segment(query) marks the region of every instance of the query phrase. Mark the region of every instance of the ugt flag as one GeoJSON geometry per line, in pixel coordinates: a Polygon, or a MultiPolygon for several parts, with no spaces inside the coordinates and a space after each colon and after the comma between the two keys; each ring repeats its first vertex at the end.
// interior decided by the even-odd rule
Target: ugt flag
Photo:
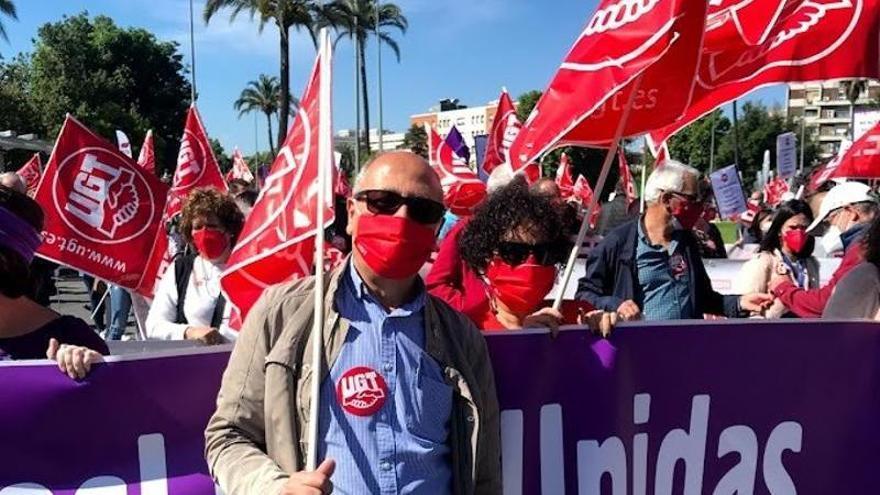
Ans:
{"type": "Polygon", "coordinates": [[[558,168],[557,168],[555,181],[560,191],[561,197],[565,200],[567,200],[573,196],[575,183],[571,171],[571,165],[567,154],[563,152],[560,157],[558,168]]]}
{"type": "Polygon", "coordinates": [[[236,147],[232,154],[232,178],[244,180],[246,182],[250,183],[254,181],[254,177],[249,166],[242,155],[239,149],[236,147]]]}
{"type": "Polygon", "coordinates": [[[875,179],[880,178],[880,124],[877,124],[858,139],[845,151],[831,174],[831,178],[842,178],[875,179]]]}
{"type": "Polygon", "coordinates": [[[627,200],[627,205],[633,204],[636,200],[635,186],[628,163],[627,162],[624,151],[622,146],[618,148],[618,159],[620,179],[624,188],[627,200]]]}
{"type": "Polygon", "coordinates": [[[691,105],[684,116],[672,125],[654,132],[652,137],[659,143],[683,127],[720,106],[764,85],[772,83],[855,77],[880,77],[880,0],[718,0],[709,2],[705,36],[691,105]]]}
{"type": "Polygon", "coordinates": [[[440,178],[444,193],[444,202],[451,212],[460,216],[472,215],[474,208],[486,197],[486,186],[461,158],[456,155],[446,141],[444,141],[432,127],[426,125],[426,132],[428,136],[429,162],[434,170],[440,178]]]}
{"type": "Polygon", "coordinates": [[[687,0],[654,0],[648,1],[602,0],[514,141],[510,153],[516,171],[553,148],[561,145],[608,146],[614,139],[621,120],[626,120],[623,137],[638,134],[670,124],[681,115],[689,104],[704,26],[707,2],[687,0]],[[626,107],[631,95],[633,104],[627,118],[626,107]]]}
{"type": "Polygon", "coordinates": [[[74,118],[68,115],[63,125],[35,198],[45,211],[44,241],[37,255],[63,265],[67,265],[126,288],[137,290],[146,276],[147,259],[156,242],[168,188],[152,175],[147,173],[108,141],[94,134],[74,118]]]}
{"type": "Polygon", "coordinates": [[[143,168],[151,173],[155,173],[155,158],[153,136],[152,130],[149,130],[146,135],[142,146],[140,150],[137,163],[143,168]]]}
{"type": "Polygon", "coordinates": [[[15,172],[22,178],[25,183],[27,188],[27,194],[33,198],[42,175],[42,166],[39,153],[35,153],[30,160],[15,172]]]}
{"type": "Polygon", "coordinates": [[[496,112],[491,126],[481,167],[481,172],[487,176],[498,166],[505,163],[510,163],[509,153],[511,145],[520,131],[521,124],[516,114],[516,110],[506,89],[503,89],[501,94],[496,112]]]}
{"type": "Polygon", "coordinates": [[[333,223],[332,180],[333,162],[331,112],[331,52],[326,31],[321,31],[321,47],[310,78],[301,101],[299,112],[274,163],[251,213],[247,219],[221,280],[221,286],[228,299],[240,312],[243,319],[266,287],[308,276],[313,272],[316,233],[319,228],[326,228],[333,223]],[[318,181],[320,173],[326,174],[325,203],[318,203],[318,181]],[[324,208],[324,225],[317,225],[318,208],[324,208]]]}

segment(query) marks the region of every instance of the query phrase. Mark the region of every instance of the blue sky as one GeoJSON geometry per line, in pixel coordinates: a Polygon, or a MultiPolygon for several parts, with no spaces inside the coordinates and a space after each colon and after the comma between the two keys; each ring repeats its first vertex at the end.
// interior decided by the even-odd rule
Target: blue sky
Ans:
{"type": "MultiPolygon", "coordinates": [[[[496,98],[502,85],[514,96],[531,89],[543,89],[596,5],[596,1],[570,0],[539,1],[535,0],[396,0],[410,21],[408,33],[398,36],[401,47],[400,64],[386,47],[383,52],[385,129],[405,130],[412,114],[423,112],[443,97],[455,97],[469,105],[479,105],[496,98]]],[[[278,33],[271,25],[259,34],[256,23],[243,15],[230,24],[227,13],[221,13],[207,26],[199,19],[205,0],[196,0],[196,69],[199,104],[209,135],[220,139],[227,151],[236,145],[246,153],[267,148],[265,118],[255,119],[253,115],[239,119],[232,105],[245,85],[262,73],[278,75],[278,33]]],[[[189,37],[188,0],[17,0],[19,21],[5,20],[9,43],[0,41],[0,53],[7,57],[22,51],[30,51],[39,25],[58,20],[64,15],[82,12],[109,15],[120,25],[142,27],[154,32],[160,39],[178,41],[189,64],[189,37]]],[[[342,40],[336,50],[334,68],[334,127],[338,129],[354,127],[353,53],[350,43],[342,40]]],[[[300,95],[316,54],[308,34],[295,34],[291,52],[292,94],[300,95]]],[[[376,127],[375,46],[371,40],[367,55],[372,127],[376,127]]],[[[758,91],[753,97],[770,104],[783,101],[784,93],[779,86],[758,91]]]]}

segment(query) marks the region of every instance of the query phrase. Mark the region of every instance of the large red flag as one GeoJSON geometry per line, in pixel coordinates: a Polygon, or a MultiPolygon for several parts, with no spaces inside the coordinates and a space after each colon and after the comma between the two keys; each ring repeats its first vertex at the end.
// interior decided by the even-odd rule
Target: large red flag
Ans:
{"type": "Polygon", "coordinates": [[[879,123],[865,133],[846,150],[842,152],[842,156],[829,176],[833,178],[864,179],[875,179],[880,178],[880,125],[879,123]]]}
{"type": "Polygon", "coordinates": [[[37,252],[40,256],[60,264],[70,266],[126,288],[138,290],[146,277],[148,255],[154,247],[168,191],[167,187],[118,150],[116,146],[94,134],[74,118],[68,116],[63,124],[35,198],[45,211],[44,242],[37,252]]]}
{"type": "Polygon", "coordinates": [[[143,168],[151,173],[155,173],[155,158],[153,136],[152,130],[149,130],[146,135],[142,146],[140,150],[137,163],[143,168]]]}
{"type": "Polygon", "coordinates": [[[773,83],[856,77],[880,77],[880,0],[717,0],[709,2],[706,31],[692,104],[680,121],[652,133],[656,142],[663,141],[686,125],[726,103],[742,96],[756,88],[773,83]]]}
{"type": "Polygon", "coordinates": [[[464,160],[455,155],[452,149],[431,126],[425,126],[428,137],[430,163],[433,168],[440,178],[444,193],[444,203],[456,215],[471,215],[474,208],[486,197],[486,187],[473,170],[469,168],[464,160]]]}
{"type": "Polygon", "coordinates": [[[570,161],[566,153],[563,152],[560,157],[559,164],[557,169],[555,181],[560,191],[561,197],[565,200],[571,198],[574,193],[574,180],[571,171],[571,166],[570,161]]]}
{"type": "Polygon", "coordinates": [[[510,163],[509,154],[510,147],[520,130],[521,124],[517,116],[515,107],[507,91],[503,90],[499,99],[499,104],[492,123],[486,145],[482,166],[482,171],[488,176],[498,166],[504,163],[510,163]]]}
{"type": "Polygon", "coordinates": [[[35,153],[30,160],[15,172],[22,178],[27,187],[27,194],[33,198],[42,175],[42,165],[39,153],[35,153]]]}
{"type": "Polygon", "coordinates": [[[623,136],[639,134],[667,125],[680,116],[689,104],[704,26],[707,2],[683,0],[653,0],[647,1],[603,0],[576,41],[512,145],[510,154],[516,169],[529,163],[554,147],[562,145],[590,145],[607,146],[614,139],[621,120],[626,119],[623,136]],[[632,95],[632,107],[627,119],[625,108],[632,95]]]}
{"type": "Polygon", "coordinates": [[[298,115],[272,167],[269,175],[228,262],[228,267],[221,280],[222,288],[228,299],[244,317],[265,289],[272,285],[307,276],[313,273],[316,229],[328,227],[333,222],[332,195],[332,169],[333,165],[332,144],[325,150],[319,147],[322,140],[332,140],[330,96],[331,80],[331,51],[325,38],[302,99],[298,115]],[[325,204],[318,205],[318,189],[319,170],[326,174],[325,204]],[[318,208],[324,208],[325,225],[317,226],[318,208]]]}
{"type": "Polygon", "coordinates": [[[237,147],[233,149],[232,158],[232,178],[239,179],[249,183],[253,182],[254,178],[249,166],[242,155],[239,149],[237,147]]]}
{"type": "Polygon", "coordinates": [[[635,191],[635,187],[631,172],[622,147],[618,147],[618,158],[620,179],[623,185],[627,200],[627,205],[630,205],[637,200],[635,191]]]}

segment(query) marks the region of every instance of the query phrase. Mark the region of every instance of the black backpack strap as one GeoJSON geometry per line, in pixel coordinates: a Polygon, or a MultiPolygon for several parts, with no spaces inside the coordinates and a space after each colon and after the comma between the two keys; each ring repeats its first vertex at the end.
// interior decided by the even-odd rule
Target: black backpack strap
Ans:
{"type": "Polygon", "coordinates": [[[225,308],[226,302],[225,298],[222,293],[218,297],[215,306],[210,325],[212,328],[219,329],[220,325],[221,325],[225,308]]]}
{"type": "Polygon", "coordinates": [[[192,273],[195,255],[184,255],[176,257],[174,261],[175,279],[177,291],[177,299],[175,323],[182,324],[188,323],[184,313],[184,306],[188,283],[192,273]]]}

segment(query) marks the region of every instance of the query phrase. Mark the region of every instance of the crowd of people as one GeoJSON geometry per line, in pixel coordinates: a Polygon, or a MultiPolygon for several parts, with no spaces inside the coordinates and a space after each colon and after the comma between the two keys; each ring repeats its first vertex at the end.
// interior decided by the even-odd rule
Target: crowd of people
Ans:
{"type": "MultiPolygon", "coordinates": [[[[335,262],[326,288],[325,361],[323,369],[311,370],[305,357],[311,341],[315,283],[311,277],[268,288],[237,331],[229,326],[231,310],[220,290],[220,278],[258,193],[247,183],[230,184],[230,193],[198,188],[187,197],[180,216],[171,227],[180,241],[179,254],[163,276],[143,322],[146,339],[197,340],[207,344],[236,342],[219,393],[217,409],[206,430],[206,455],[211,472],[225,493],[325,493],[333,484],[346,493],[400,492],[415,488],[428,492],[500,492],[499,413],[490,360],[481,333],[542,326],[555,335],[564,324],[582,324],[608,337],[619,321],[736,318],[839,318],[880,319],[880,219],[877,198],[866,183],[846,182],[771,206],[762,204],[753,216],[740,219],[741,244],[757,244],[757,251],[736,276],[733,295],[716,292],[702,260],[728,255],[715,221],[717,213],[711,190],[695,168],[670,160],[650,174],[643,192],[645,207],[641,213],[621,193],[609,202],[593,234],[602,239],[589,252],[574,297],[557,307],[547,302],[572,249],[584,212],[581,205],[564,200],[552,179],[529,184],[522,176],[499,172],[489,179],[486,198],[471,210],[448,215],[440,180],[425,159],[399,150],[379,155],[360,172],[352,195],[337,202],[337,222],[328,234],[333,248],[347,252],[335,262]],[[304,472],[312,381],[320,377],[317,457],[326,460],[314,471],[304,472]],[[821,283],[817,246],[826,257],[840,257],[840,265],[826,283],[821,283]]],[[[42,277],[34,266],[44,214],[11,175],[0,176],[0,329],[0,359],[52,358],[72,378],[83,378],[110,348],[83,320],[56,313],[36,300],[35,283],[42,277]]],[[[111,296],[111,308],[117,308],[124,323],[129,310],[111,296]]],[[[112,322],[106,339],[120,338],[120,324],[112,322]]]]}

